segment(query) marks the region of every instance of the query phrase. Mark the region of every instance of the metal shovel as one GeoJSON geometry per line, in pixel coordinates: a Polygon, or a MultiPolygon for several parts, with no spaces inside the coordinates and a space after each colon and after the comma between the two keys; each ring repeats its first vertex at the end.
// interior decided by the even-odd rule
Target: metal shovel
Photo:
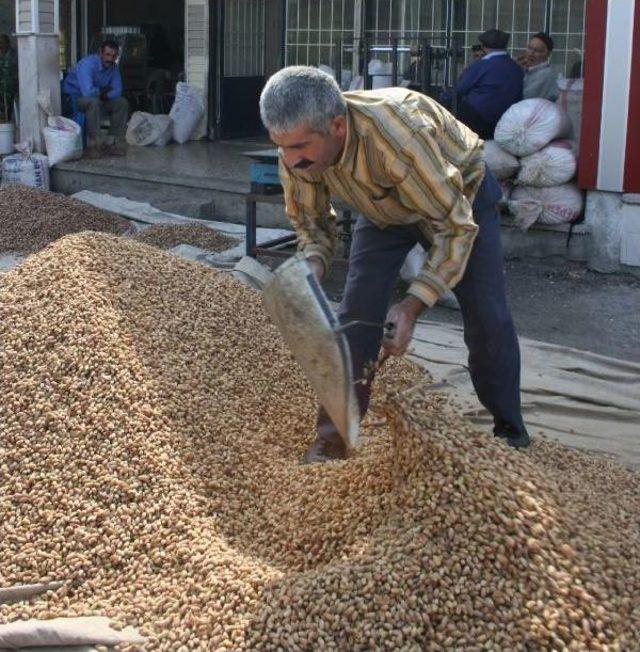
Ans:
{"type": "Polygon", "coordinates": [[[279,329],[281,334],[315,391],[320,402],[328,413],[348,448],[354,447],[357,443],[360,417],[354,386],[350,351],[344,331],[355,325],[362,325],[385,329],[386,337],[392,336],[392,328],[388,325],[358,321],[341,325],[311,267],[303,257],[298,255],[289,259],[279,267],[263,288],[263,301],[266,310],[279,329]]]}

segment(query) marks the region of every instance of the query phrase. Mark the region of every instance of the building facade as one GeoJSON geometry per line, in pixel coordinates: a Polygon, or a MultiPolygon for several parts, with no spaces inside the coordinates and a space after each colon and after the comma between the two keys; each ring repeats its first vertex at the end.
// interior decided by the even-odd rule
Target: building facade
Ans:
{"type": "MultiPolygon", "coordinates": [[[[495,26],[511,33],[510,52],[514,57],[523,54],[531,34],[546,30],[556,42],[551,63],[559,75],[583,78],[584,91],[579,183],[587,192],[586,219],[592,234],[591,266],[609,272],[628,266],[640,267],[640,82],[640,0],[13,0],[2,5],[13,4],[13,25],[9,25],[6,8],[0,14],[1,30],[14,29],[20,39],[57,39],[58,59],[62,71],[94,48],[104,34],[116,34],[131,46],[126,50],[131,62],[130,92],[137,83],[134,105],[150,94],[151,77],[161,71],[170,86],[182,78],[201,89],[208,109],[201,136],[229,138],[259,134],[258,96],[267,77],[284,65],[301,64],[321,66],[331,71],[346,90],[360,77],[364,88],[398,83],[419,72],[422,91],[433,94],[455,80],[470,59],[472,46],[481,32],[495,26]]],[[[169,110],[161,101],[159,111],[169,110]]]]}

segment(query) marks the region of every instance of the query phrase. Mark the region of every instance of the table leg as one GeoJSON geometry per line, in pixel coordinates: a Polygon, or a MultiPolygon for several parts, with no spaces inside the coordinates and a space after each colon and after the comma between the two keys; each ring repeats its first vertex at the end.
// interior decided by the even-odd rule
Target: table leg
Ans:
{"type": "Polygon", "coordinates": [[[246,255],[254,258],[256,257],[255,250],[257,242],[257,227],[256,223],[257,211],[257,204],[255,200],[250,199],[246,199],[246,255]]]}

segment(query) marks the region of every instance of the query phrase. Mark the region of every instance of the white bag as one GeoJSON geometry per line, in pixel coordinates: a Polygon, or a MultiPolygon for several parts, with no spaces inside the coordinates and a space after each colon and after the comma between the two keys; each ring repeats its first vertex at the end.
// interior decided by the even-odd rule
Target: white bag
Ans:
{"type": "Polygon", "coordinates": [[[157,139],[152,142],[153,146],[165,146],[172,140],[173,124],[172,118],[168,115],[155,115],[154,118],[160,128],[160,134],[157,139]]]}
{"type": "Polygon", "coordinates": [[[517,158],[504,150],[493,140],[488,140],[484,142],[484,156],[486,164],[498,180],[503,180],[508,179],[514,176],[518,170],[520,164],[517,158]]]}
{"type": "Polygon", "coordinates": [[[30,186],[48,191],[50,185],[49,178],[49,166],[47,156],[32,153],[32,143],[28,140],[27,142],[16,144],[16,149],[19,153],[5,157],[2,161],[2,186],[17,184],[30,186]]]}
{"type": "Polygon", "coordinates": [[[173,124],[171,118],[167,115],[156,115],[139,111],[133,113],[127,127],[126,139],[127,143],[134,146],[165,145],[171,140],[173,124]]]}
{"type": "Polygon", "coordinates": [[[176,95],[174,103],[169,114],[173,121],[173,139],[180,144],[187,142],[196,128],[200,119],[204,112],[203,102],[201,98],[201,93],[194,87],[182,82],[178,82],[176,88],[176,95]]]}
{"type": "Polygon", "coordinates": [[[571,180],[575,175],[577,167],[577,161],[572,149],[572,143],[567,140],[559,140],[551,143],[539,151],[521,159],[521,167],[516,180],[517,184],[539,187],[547,187],[558,186],[571,180]]]}
{"type": "Polygon", "coordinates": [[[558,80],[559,96],[556,103],[566,111],[572,124],[572,136],[574,153],[578,155],[581,132],[581,127],[583,92],[583,79],[570,79],[562,78],[558,80]]]}
{"type": "Polygon", "coordinates": [[[82,132],[81,128],[77,123],[70,119],[59,116],[52,116],[47,119],[48,126],[43,129],[43,133],[49,166],[53,166],[61,162],[73,160],[81,158],[83,153],[82,132]]]}
{"type": "Polygon", "coordinates": [[[159,124],[154,119],[154,115],[145,112],[137,111],[132,114],[127,126],[126,141],[129,145],[136,146],[146,146],[151,144],[161,135],[159,124]]]}
{"type": "Polygon", "coordinates": [[[498,201],[498,204],[501,208],[508,207],[508,202],[512,191],[514,186],[513,181],[507,179],[498,181],[498,183],[502,191],[502,195],[498,201]]]}
{"type": "Polygon", "coordinates": [[[513,105],[503,114],[495,129],[495,140],[505,150],[516,156],[526,156],[538,151],[553,140],[569,137],[571,133],[571,122],[567,113],[561,106],[542,98],[533,98],[524,100],[513,105]]]}
{"type": "Polygon", "coordinates": [[[581,190],[573,183],[569,183],[558,186],[545,188],[538,188],[527,186],[516,186],[512,192],[508,205],[510,211],[513,215],[516,223],[524,230],[528,229],[534,222],[538,221],[543,224],[558,224],[571,222],[579,217],[583,209],[584,198],[581,190]]]}
{"type": "Polygon", "coordinates": [[[415,279],[422,269],[426,260],[427,254],[423,247],[419,244],[417,244],[409,251],[400,271],[400,276],[405,282],[410,283],[415,279]]]}

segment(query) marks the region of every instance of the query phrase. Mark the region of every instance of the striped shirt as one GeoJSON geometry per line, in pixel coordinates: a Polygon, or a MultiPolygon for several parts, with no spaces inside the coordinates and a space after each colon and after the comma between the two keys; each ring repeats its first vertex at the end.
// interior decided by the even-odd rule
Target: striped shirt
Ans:
{"type": "Polygon", "coordinates": [[[284,190],[286,213],[297,233],[300,250],[308,257],[318,256],[327,268],[335,247],[335,213],[329,201],[332,194],[363,214],[381,228],[391,225],[416,225],[432,244],[424,267],[408,291],[430,307],[462,278],[478,228],[473,218],[471,205],[484,175],[483,141],[436,102],[421,94],[401,88],[344,93],[347,104],[347,134],[341,158],[319,176],[304,170],[289,169],[280,156],[280,176],[284,190]]]}

